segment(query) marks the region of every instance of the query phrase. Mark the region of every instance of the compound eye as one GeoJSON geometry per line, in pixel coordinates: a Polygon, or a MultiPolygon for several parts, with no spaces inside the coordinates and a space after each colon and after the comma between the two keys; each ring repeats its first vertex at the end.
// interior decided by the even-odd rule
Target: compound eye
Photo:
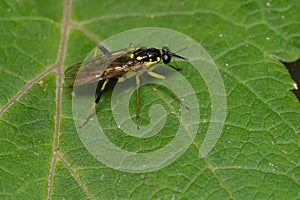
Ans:
{"type": "Polygon", "coordinates": [[[170,53],[170,49],[168,47],[164,46],[163,48],[162,46],[162,50],[163,54],[170,53]]]}
{"type": "Polygon", "coordinates": [[[163,52],[162,57],[164,64],[168,64],[171,60],[171,56],[170,53],[164,53],[163,52]]]}

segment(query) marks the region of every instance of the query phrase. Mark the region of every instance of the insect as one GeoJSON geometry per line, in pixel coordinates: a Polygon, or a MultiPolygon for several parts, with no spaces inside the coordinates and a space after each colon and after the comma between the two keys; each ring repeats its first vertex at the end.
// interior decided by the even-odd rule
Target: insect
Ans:
{"type": "MultiPolygon", "coordinates": [[[[184,106],[180,98],[175,93],[165,76],[154,72],[155,64],[162,62],[166,65],[175,69],[181,70],[170,65],[171,57],[176,57],[184,60],[188,59],[171,52],[169,48],[165,46],[161,49],[142,47],[141,46],[135,47],[131,45],[127,48],[111,52],[101,45],[97,48],[104,54],[98,55],[95,53],[93,58],[69,67],[65,72],[65,83],[71,86],[75,86],[82,85],[98,81],[100,85],[100,89],[95,101],[94,107],[99,102],[102,94],[108,82],[112,79],[118,78],[118,82],[124,81],[127,79],[135,76],[136,80],[136,126],[139,130],[139,112],[140,108],[139,95],[139,89],[140,81],[139,76],[143,73],[147,73],[152,77],[164,80],[180,104],[187,109],[189,107],[184,106]]],[[[81,128],[86,122],[84,122],[81,128]]]]}

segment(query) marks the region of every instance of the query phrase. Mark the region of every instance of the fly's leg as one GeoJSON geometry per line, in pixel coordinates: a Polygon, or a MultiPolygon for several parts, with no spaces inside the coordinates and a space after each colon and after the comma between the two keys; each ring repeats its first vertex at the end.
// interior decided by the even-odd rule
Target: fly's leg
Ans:
{"type": "Polygon", "coordinates": [[[95,109],[96,104],[98,104],[100,100],[102,94],[109,80],[110,79],[106,79],[103,83],[100,90],[94,103],[87,115],[87,116],[82,124],[82,125],[79,126],[79,129],[83,127],[88,121],[90,118],[92,114],[94,109],[95,109]]]}
{"type": "Polygon", "coordinates": [[[102,95],[103,92],[109,80],[110,79],[106,79],[103,83],[97,97],[95,101],[95,104],[98,104],[102,95]]]}
{"type": "MultiPolygon", "coordinates": [[[[96,104],[98,104],[100,100],[102,94],[109,80],[110,79],[106,79],[103,83],[99,92],[95,101],[95,102],[88,113],[87,116],[84,121],[79,127],[79,129],[83,127],[88,121],[90,118],[92,114],[94,109],[95,109],[96,104]]],[[[99,47],[95,49],[93,57],[95,58],[97,56],[98,50],[102,51],[103,54],[110,56],[111,54],[103,45],[99,44],[98,46],[99,47]]],[[[100,84],[100,81],[99,82],[100,84]]]]}
{"type": "MultiPolygon", "coordinates": [[[[104,55],[111,56],[111,55],[110,51],[103,46],[104,45],[98,44],[98,48],[97,50],[96,48],[96,52],[99,48],[99,50],[101,50],[104,55]]],[[[95,58],[97,54],[94,54],[94,56],[95,58]]]]}
{"type": "Polygon", "coordinates": [[[182,100],[177,96],[174,90],[171,86],[167,78],[168,77],[166,77],[162,75],[149,70],[147,70],[147,73],[151,76],[155,78],[157,78],[165,81],[167,85],[171,91],[173,95],[177,98],[177,100],[185,109],[190,110],[187,106],[183,104],[182,100]]]}
{"type": "Polygon", "coordinates": [[[139,130],[140,129],[139,124],[139,119],[140,103],[139,89],[140,83],[139,75],[137,72],[136,75],[136,128],[139,130]]]}
{"type": "Polygon", "coordinates": [[[95,109],[96,104],[94,103],[90,110],[89,111],[87,115],[87,116],[83,122],[78,128],[81,129],[88,121],[89,119],[90,121],[90,118],[94,109],[95,109]]]}
{"type": "MultiPolygon", "coordinates": [[[[94,59],[97,55],[97,53],[98,49],[102,51],[103,54],[107,56],[111,56],[111,55],[110,51],[103,46],[104,45],[98,44],[98,48],[95,50],[94,55],[94,59]]],[[[106,79],[102,85],[98,95],[95,101],[95,104],[98,104],[100,100],[102,94],[109,80],[110,79],[106,79]]]]}
{"type": "Polygon", "coordinates": [[[139,88],[140,84],[139,73],[134,71],[129,71],[129,72],[125,74],[125,76],[118,79],[118,82],[122,82],[126,80],[127,79],[132,78],[134,75],[136,78],[136,127],[138,131],[140,129],[139,124],[139,117],[140,105],[139,88]]]}

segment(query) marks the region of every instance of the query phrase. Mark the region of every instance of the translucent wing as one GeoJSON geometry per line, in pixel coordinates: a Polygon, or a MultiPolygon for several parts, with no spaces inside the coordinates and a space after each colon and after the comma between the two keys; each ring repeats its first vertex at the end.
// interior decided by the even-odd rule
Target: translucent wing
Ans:
{"type": "Polygon", "coordinates": [[[73,65],[68,68],[65,72],[65,83],[69,85],[70,86],[87,84],[88,83],[94,82],[100,79],[105,70],[109,65],[110,61],[113,58],[108,58],[103,55],[101,55],[92,59],[81,62],[73,65]]]}
{"type": "Polygon", "coordinates": [[[98,55],[95,57],[73,65],[68,68],[65,72],[65,83],[70,86],[73,86],[86,84],[102,80],[102,76],[105,71],[109,66],[114,65],[120,65],[123,63],[116,63],[115,64],[116,60],[120,60],[119,58],[123,56],[127,56],[139,47],[135,47],[131,46],[128,48],[115,51],[104,54],[98,55]]]}

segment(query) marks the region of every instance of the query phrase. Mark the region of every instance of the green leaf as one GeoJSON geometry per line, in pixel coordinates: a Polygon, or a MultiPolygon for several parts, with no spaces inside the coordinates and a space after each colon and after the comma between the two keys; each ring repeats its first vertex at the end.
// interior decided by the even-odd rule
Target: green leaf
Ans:
{"type": "MultiPolygon", "coordinates": [[[[300,5],[298,1],[184,1],[86,1],[67,0],[63,1],[1,1],[0,6],[0,84],[0,199],[174,199],[297,199],[300,191],[300,119],[300,105],[295,96],[290,92],[294,87],[294,83],[281,61],[290,62],[299,59],[300,51],[299,29],[300,5]],[[158,27],[171,29],[187,35],[195,40],[205,49],[216,64],[224,84],[226,95],[226,116],[221,133],[212,149],[205,154],[201,154],[201,148],[208,143],[207,135],[211,125],[220,123],[211,120],[213,113],[214,104],[206,77],[197,76],[198,72],[188,62],[176,60],[175,64],[184,67],[180,73],[188,80],[198,100],[200,117],[196,136],[192,143],[182,155],[173,162],[159,169],[137,172],[130,172],[108,166],[102,162],[87,149],[74,122],[72,110],[72,89],[63,85],[63,71],[70,65],[82,61],[97,44],[121,32],[139,27],[158,27]]],[[[115,121],[111,107],[111,101],[114,85],[109,83],[96,109],[98,120],[107,138],[117,147],[133,154],[149,154],[163,148],[176,138],[176,132],[182,121],[178,112],[180,106],[168,88],[154,84],[144,85],[140,88],[141,103],[140,122],[142,126],[149,125],[151,120],[149,114],[153,105],[160,104],[165,111],[166,122],[162,130],[147,139],[128,135],[122,130],[123,124],[119,128],[115,121]]],[[[135,122],[135,95],[131,95],[128,121],[135,122]]],[[[171,152],[153,159],[153,163],[173,155],[171,152]]],[[[184,55],[192,49],[180,51],[184,55]]],[[[112,157],[116,162],[122,158],[112,157]]],[[[166,42],[171,38],[163,38],[166,42]]],[[[98,147],[105,149],[106,145],[98,147]]]]}

